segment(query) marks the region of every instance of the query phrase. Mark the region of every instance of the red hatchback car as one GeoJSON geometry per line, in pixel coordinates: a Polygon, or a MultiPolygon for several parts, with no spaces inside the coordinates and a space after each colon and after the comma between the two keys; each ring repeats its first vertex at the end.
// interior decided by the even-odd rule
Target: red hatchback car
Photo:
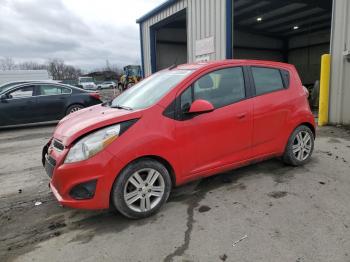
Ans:
{"type": "Polygon", "coordinates": [[[50,141],[43,149],[43,161],[47,172],[51,179],[50,186],[55,196],[62,205],[75,208],[92,209],[106,209],[113,206],[121,213],[130,218],[141,218],[154,214],[166,202],[173,187],[197,179],[209,176],[269,158],[280,157],[288,164],[296,166],[309,162],[314,147],[315,129],[314,118],[310,110],[307,98],[308,94],[303,86],[294,66],[288,64],[263,61],[237,60],[222,61],[184,65],[170,68],[154,74],[120,95],[111,102],[87,108],[72,114],[60,121],[50,141]]]}

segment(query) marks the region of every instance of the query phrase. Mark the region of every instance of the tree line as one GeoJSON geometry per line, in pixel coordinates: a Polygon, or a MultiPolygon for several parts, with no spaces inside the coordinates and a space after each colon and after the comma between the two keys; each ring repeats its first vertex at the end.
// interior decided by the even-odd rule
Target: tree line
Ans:
{"type": "MultiPolygon", "coordinates": [[[[79,76],[83,75],[83,71],[79,68],[71,65],[66,64],[64,60],[55,58],[56,59],[50,59],[45,63],[39,63],[31,61],[16,63],[13,58],[8,57],[0,58],[0,70],[47,70],[53,80],[76,80],[79,76]]],[[[111,71],[113,72],[120,73],[120,70],[118,66],[111,66],[108,60],[106,62],[106,67],[100,68],[93,70],[95,72],[111,71]]]]}

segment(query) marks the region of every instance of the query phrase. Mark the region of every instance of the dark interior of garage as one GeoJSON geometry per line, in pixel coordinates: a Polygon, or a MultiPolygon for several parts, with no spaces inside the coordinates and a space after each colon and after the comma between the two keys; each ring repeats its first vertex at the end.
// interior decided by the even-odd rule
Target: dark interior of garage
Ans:
{"type": "Polygon", "coordinates": [[[156,60],[155,67],[156,65],[155,72],[175,64],[180,64],[187,63],[187,22],[186,9],[172,16],[153,26],[152,29],[154,36],[154,48],[156,56],[154,59],[156,60]]]}
{"type": "Polygon", "coordinates": [[[252,0],[233,0],[233,15],[234,13],[233,26],[234,30],[233,37],[233,57],[239,59],[260,59],[286,62],[296,65],[304,85],[312,88],[315,83],[320,77],[320,63],[322,54],[329,53],[332,17],[332,0],[293,0],[289,1],[273,0],[256,1],[252,0]]]}
{"type": "MultiPolygon", "coordinates": [[[[234,59],[253,59],[279,61],[294,64],[298,70],[304,85],[309,88],[314,97],[318,99],[317,87],[320,74],[321,54],[329,53],[332,21],[332,0],[265,0],[261,1],[249,0],[232,0],[233,17],[232,46],[232,54],[234,59]]],[[[188,62],[187,31],[187,10],[185,9],[173,15],[168,17],[151,27],[152,72],[160,70],[175,64],[180,64],[188,62]]],[[[311,101],[314,107],[318,106],[318,101],[311,101]]]]}

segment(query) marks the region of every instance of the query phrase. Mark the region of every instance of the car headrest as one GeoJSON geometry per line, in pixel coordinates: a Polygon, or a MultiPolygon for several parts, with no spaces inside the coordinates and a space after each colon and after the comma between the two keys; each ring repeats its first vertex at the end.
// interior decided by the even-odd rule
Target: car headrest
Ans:
{"type": "Polygon", "coordinates": [[[208,75],[205,76],[198,80],[198,85],[200,89],[208,89],[213,88],[214,83],[213,82],[212,78],[208,75]]]}

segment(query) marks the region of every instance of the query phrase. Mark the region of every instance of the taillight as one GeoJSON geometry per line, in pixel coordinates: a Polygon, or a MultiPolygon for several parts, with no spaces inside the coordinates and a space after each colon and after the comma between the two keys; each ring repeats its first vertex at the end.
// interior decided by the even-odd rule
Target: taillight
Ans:
{"type": "Polygon", "coordinates": [[[90,96],[96,99],[101,100],[101,97],[99,93],[89,93],[90,96]]]}

